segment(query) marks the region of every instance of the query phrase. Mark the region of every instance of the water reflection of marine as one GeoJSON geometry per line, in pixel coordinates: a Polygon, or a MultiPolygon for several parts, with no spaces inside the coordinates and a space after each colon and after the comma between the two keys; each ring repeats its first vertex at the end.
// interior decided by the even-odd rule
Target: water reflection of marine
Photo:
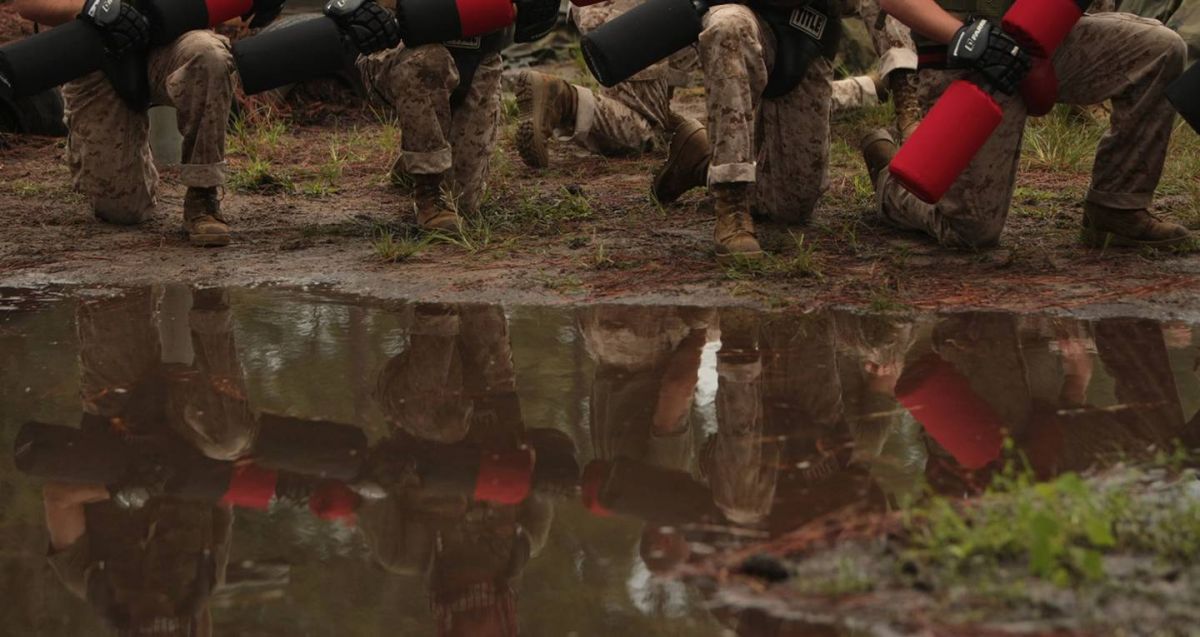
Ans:
{"type": "MultiPolygon", "coordinates": [[[[220,290],[187,291],[173,288],[160,299],[143,289],[116,297],[81,302],[78,314],[85,430],[116,430],[129,435],[177,437],[212,458],[231,459],[242,453],[254,440],[256,421],[247,406],[233,339],[226,295],[220,290]]],[[[139,509],[119,509],[104,486],[52,483],[45,487],[46,518],[50,536],[50,564],[69,590],[87,601],[123,635],[204,635],[212,632],[206,600],[223,579],[229,551],[232,516],[227,507],[166,497],[152,499],[139,509]]]]}
{"type": "Polygon", "coordinates": [[[1005,435],[1011,435],[1038,474],[1047,477],[1062,471],[1086,469],[1102,456],[1170,446],[1173,440],[1195,436],[1183,427],[1183,417],[1161,330],[1154,322],[1110,319],[1091,324],[1073,319],[980,313],[944,317],[934,326],[927,344],[916,347],[897,386],[897,397],[933,442],[930,479],[936,488],[955,490],[981,486],[985,481],[969,479],[969,471],[998,468],[1005,435]],[[1099,362],[1115,384],[1116,405],[1097,406],[1092,382],[1099,362]]]}
{"type": "Polygon", "coordinates": [[[568,492],[579,479],[572,441],[559,431],[540,429],[526,430],[520,408],[504,310],[496,306],[455,306],[428,304],[415,307],[408,347],[387,364],[378,382],[377,399],[396,431],[373,451],[374,474],[390,497],[365,503],[359,511],[359,524],[377,561],[392,573],[425,577],[430,591],[430,602],[440,635],[517,635],[517,584],[528,560],[544,545],[553,516],[552,494],[568,492]],[[416,448],[448,458],[484,457],[471,471],[474,492],[432,489],[412,460],[416,448]],[[535,464],[522,460],[525,447],[532,447],[535,464]]]}

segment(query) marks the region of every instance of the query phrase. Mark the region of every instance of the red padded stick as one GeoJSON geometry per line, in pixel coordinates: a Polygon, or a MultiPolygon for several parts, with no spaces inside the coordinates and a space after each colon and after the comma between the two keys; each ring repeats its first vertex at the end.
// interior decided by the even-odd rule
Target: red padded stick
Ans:
{"type": "Polygon", "coordinates": [[[462,33],[462,37],[466,38],[484,35],[507,27],[515,21],[515,6],[511,0],[456,0],[462,33]]]}

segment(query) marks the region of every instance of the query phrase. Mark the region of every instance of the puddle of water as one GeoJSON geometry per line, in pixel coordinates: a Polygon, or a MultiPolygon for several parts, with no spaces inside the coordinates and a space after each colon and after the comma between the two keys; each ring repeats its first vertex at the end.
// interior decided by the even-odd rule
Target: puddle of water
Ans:
{"type": "MultiPolygon", "coordinates": [[[[781,534],[850,504],[887,509],[926,487],[949,494],[978,492],[1000,464],[1006,437],[1044,477],[1195,441],[1200,397],[1200,333],[1194,326],[1133,319],[1079,320],[1049,316],[984,313],[893,318],[850,313],[762,314],[747,310],[632,306],[555,308],[397,303],[276,289],[199,289],[165,286],[123,291],[0,290],[0,433],[17,454],[0,465],[0,525],[6,634],[78,635],[152,616],[161,630],[195,621],[215,634],[410,635],[650,635],[775,635],[785,628],[761,613],[710,608],[707,591],[665,575],[677,566],[781,534]],[[120,510],[105,494],[112,493],[142,508],[120,510]]],[[[785,634],[827,634],[823,628],[792,625],[785,634]]]]}

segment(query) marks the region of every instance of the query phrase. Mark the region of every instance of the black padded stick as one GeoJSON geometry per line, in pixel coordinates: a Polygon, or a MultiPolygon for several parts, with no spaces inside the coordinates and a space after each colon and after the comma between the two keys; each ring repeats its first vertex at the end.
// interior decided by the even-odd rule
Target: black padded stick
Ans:
{"type": "Polygon", "coordinates": [[[282,28],[264,31],[254,36],[240,40],[233,45],[232,50],[245,92],[252,94],[307,80],[336,75],[354,60],[356,53],[344,39],[336,23],[330,17],[318,16],[282,28]]]}
{"type": "Polygon", "coordinates": [[[600,84],[610,88],[645,69],[696,42],[703,28],[700,9],[690,0],[649,0],[585,35],[581,44],[586,63],[600,84]]]}
{"type": "Polygon", "coordinates": [[[0,72],[11,82],[13,95],[17,97],[27,97],[66,83],[100,69],[106,55],[102,36],[97,28],[81,20],[75,20],[49,30],[9,43],[0,48],[0,72]]]}
{"type": "Polygon", "coordinates": [[[1167,97],[1177,110],[1196,132],[1200,134],[1200,64],[1193,64],[1190,69],[1168,87],[1167,92],[1167,97]]]}

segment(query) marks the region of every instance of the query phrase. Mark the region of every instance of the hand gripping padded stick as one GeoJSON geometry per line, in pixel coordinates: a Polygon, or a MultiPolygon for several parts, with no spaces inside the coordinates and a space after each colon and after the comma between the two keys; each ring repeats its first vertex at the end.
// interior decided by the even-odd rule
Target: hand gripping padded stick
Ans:
{"type": "MultiPolygon", "coordinates": [[[[1000,107],[987,92],[967,80],[959,80],[950,87],[924,119],[916,131],[895,156],[889,168],[892,175],[908,190],[925,202],[935,203],[942,198],[986,143],[1003,119],[1000,107]]],[[[1084,13],[1079,0],[1018,0],[1004,16],[1002,25],[1004,30],[1032,53],[1049,59],[1084,13]]]]}
{"type": "Polygon", "coordinates": [[[707,5],[699,5],[690,0],[649,0],[586,34],[581,41],[581,48],[588,67],[601,85],[611,87],[630,78],[645,69],[696,42],[703,29],[702,16],[707,9],[707,5]]]}
{"type": "MultiPolygon", "coordinates": [[[[9,79],[14,97],[27,97],[74,80],[101,69],[106,54],[103,38],[98,29],[82,20],[75,20],[0,47],[0,73],[9,79]]],[[[154,0],[141,8],[151,23],[151,47],[169,43],[188,31],[207,28],[248,12],[253,4],[250,0],[154,0]]]]}

